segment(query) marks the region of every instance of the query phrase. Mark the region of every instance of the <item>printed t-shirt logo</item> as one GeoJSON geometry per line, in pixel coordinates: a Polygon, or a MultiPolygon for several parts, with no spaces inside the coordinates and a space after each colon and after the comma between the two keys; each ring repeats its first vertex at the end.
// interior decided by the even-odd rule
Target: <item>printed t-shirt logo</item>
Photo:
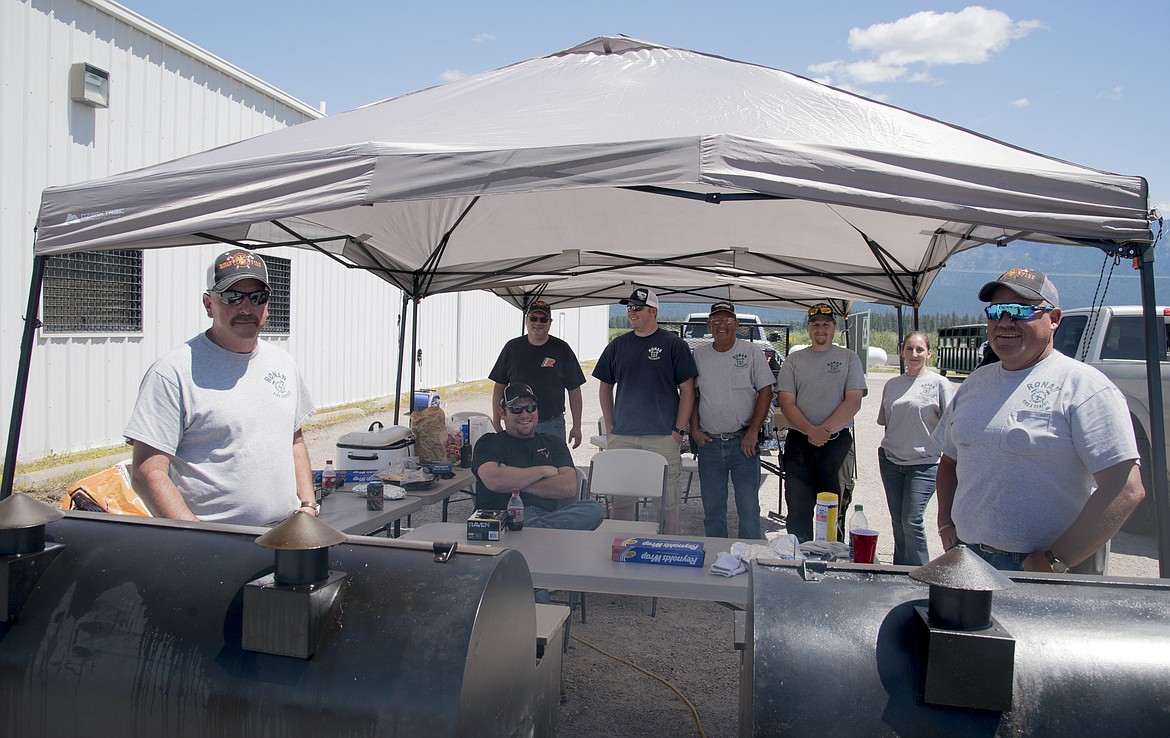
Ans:
{"type": "Polygon", "coordinates": [[[826,365],[829,374],[835,374],[840,373],[842,368],[843,362],[839,360],[830,360],[826,365]]]}
{"type": "Polygon", "coordinates": [[[1059,390],[1059,385],[1049,381],[1039,381],[1027,384],[1028,395],[1022,403],[1027,407],[1031,409],[1051,409],[1049,401],[1050,396],[1059,390]]]}
{"type": "Polygon", "coordinates": [[[656,361],[660,359],[662,352],[662,348],[656,346],[648,349],[647,355],[649,360],[656,361]]]}
{"type": "Polygon", "coordinates": [[[541,360],[540,367],[543,368],[551,368],[555,367],[556,360],[552,357],[546,357],[541,360]]]}
{"type": "Polygon", "coordinates": [[[546,458],[550,458],[551,452],[548,447],[538,447],[537,452],[546,458]]]}
{"type": "Polygon", "coordinates": [[[748,359],[747,354],[743,353],[735,353],[732,358],[734,366],[738,368],[745,368],[748,364],[748,359]]]}
{"type": "Polygon", "coordinates": [[[273,386],[274,396],[281,399],[289,397],[292,394],[288,388],[286,376],[282,373],[274,371],[265,376],[265,380],[273,386]]]}
{"type": "Polygon", "coordinates": [[[925,383],[920,385],[918,394],[920,398],[928,398],[934,396],[936,392],[935,386],[931,383],[925,383]]]}

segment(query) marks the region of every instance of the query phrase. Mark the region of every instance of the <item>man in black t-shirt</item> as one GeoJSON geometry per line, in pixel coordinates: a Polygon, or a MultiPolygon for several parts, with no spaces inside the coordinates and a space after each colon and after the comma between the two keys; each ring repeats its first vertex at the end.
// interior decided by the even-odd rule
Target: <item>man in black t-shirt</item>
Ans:
{"type": "Polygon", "coordinates": [[[507,341],[488,377],[496,383],[493,392],[493,423],[497,431],[501,431],[502,400],[505,385],[516,382],[531,386],[538,397],[540,421],[536,432],[556,435],[563,440],[566,436],[565,415],[565,393],[568,392],[572,423],[568,437],[576,449],[582,441],[581,421],[582,409],[581,387],[586,380],[575,353],[566,342],[550,334],[553,313],[548,303],[538,300],[529,305],[526,316],[526,335],[507,341]]]}
{"type": "Polygon", "coordinates": [[[555,436],[535,432],[539,419],[537,395],[529,385],[513,382],[503,389],[501,401],[505,431],[482,436],[474,447],[472,471],[476,478],[476,506],[480,509],[505,509],[513,489],[518,489],[525,506],[525,527],[594,530],[600,525],[605,515],[597,501],[577,501],[557,509],[558,501],[574,498],[577,492],[576,470],[565,442],[555,436]]]}

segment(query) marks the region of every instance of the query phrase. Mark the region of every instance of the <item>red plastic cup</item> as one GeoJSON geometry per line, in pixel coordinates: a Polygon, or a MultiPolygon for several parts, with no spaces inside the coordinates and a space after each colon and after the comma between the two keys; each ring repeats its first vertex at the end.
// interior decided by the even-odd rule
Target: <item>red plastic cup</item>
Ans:
{"type": "Polygon", "coordinates": [[[856,563],[866,563],[871,564],[875,562],[877,540],[879,535],[877,531],[869,529],[855,529],[851,531],[851,537],[853,552],[853,561],[856,563]]]}

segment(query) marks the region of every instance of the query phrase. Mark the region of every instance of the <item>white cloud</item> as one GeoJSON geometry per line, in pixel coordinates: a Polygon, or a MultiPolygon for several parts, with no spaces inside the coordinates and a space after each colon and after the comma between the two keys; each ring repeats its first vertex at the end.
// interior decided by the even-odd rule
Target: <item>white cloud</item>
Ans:
{"type": "Polygon", "coordinates": [[[860,54],[869,54],[869,58],[852,62],[836,60],[808,67],[815,74],[821,74],[838,85],[886,83],[898,81],[938,83],[923,67],[985,63],[994,53],[1002,51],[1012,42],[1044,26],[1037,20],[1014,20],[1004,12],[973,5],[957,12],[922,11],[892,22],[850,29],[848,42],[851,49],[860,54]]]}
{"type": "Polygon", "coordinates": [[[472,41],[476,43],[492,42],[496,40],[496,38],[493,34],[489,33],[479,33],[472,37],[472,41]]]}
{"type": "Polygon", "coordinates": [[[1020,98],[1011,102],[1011,105],[1022,108],[1023,107],[1027,107],[1031,104],[1029,98],[1020,98]]]}
{"type": "Polygon", "coordinates": [[[452,82],[467,76],[466,73],[460,70],[451,68],[446,70],[440,74],[440,78],[445,82],[452,82]]]}
{"type": "Polygon", "coordinates": [[[1115,86],[1109,90],[1098,95],[1098,98],[1113,100],[1122,100],[1125,96],[1125,89],[1121,86],[1115,86]]]}

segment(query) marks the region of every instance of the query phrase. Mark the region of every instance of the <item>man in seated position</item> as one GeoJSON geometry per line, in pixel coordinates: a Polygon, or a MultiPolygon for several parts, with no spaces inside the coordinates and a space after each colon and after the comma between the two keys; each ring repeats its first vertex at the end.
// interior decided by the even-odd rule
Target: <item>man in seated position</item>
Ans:
{"type": "Polygon", "coordinates": [[[525,527],[589,530],[599,527],[605,515],[597,501],[576,501],[558,509],[558,501],[577,497],[576,468],[563,437],[535,432],[539,417],[536,394],[528,384],[512,383],[505,387],[501,401],[505,431],[481,436],[474,448],[472,471],[476,478],[476,505],[478,509],[505,510],[513,489],[518,489],[525,508],[525,527]]]}

